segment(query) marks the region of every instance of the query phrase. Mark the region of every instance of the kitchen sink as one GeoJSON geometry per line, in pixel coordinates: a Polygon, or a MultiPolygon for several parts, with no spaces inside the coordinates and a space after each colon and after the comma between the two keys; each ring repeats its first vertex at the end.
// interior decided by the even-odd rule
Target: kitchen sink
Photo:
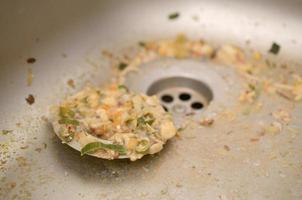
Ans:
{"type": "Polygon", "coordinates": [[[202,60],[165,58],[144,63],[140,66],[140,70],[128,73],[125,77],[125,85],[133,91],[150,95],[157,95],[162,105],[173,117],[179,132],[177,136],[167,143],[161,152],[133,162],[129,160],[104,160],[88,156],[84,156],[61,142],[56,136],[48,119],[51,106],[57,104],[65,97],[78,91],[87,84],[102,85],[111,80],[113,73],[109,57],[130,53],[143,41],[154,41],[173,38],[180,32],[193,40],[204,40],[216,47],[226,44],[237,46],[247,52],[259,52],[271,64],[272,68],[281,67],[270,76],[278,77],[288,65],[295,73],[302,74],[301,38],[302,32],[302,1],[291,0],[285,1],[204,0],[142,1],[135,0],[89,1],[76,0],[46,1],[29,0],[25,1],[1,1],[0,6],[0,83],[2,96],[0,100],[1,111],[0,124],[0,199],[6,200],[13,199],[83,199],[87,200],[104,199],[205,199],[214,200],[253,199],[257,200],[268,199],[276,200],[291,199],[302,199],[302,102],[276,97],[261,97],[261,109],[255,111],[237,110],[238,100],[245,83],[236,71],[219,63],[202,60]],[[274,123],[273,114],[278,109],[290,110],[291,121],[283,125],[278,132],[262,133],[266,125],[274,123]],[[278,45],[279,51],[277,55],[269,52],[273,44],[278,45]],[[210,120],[205,123],[201,120],[210,120]]]}

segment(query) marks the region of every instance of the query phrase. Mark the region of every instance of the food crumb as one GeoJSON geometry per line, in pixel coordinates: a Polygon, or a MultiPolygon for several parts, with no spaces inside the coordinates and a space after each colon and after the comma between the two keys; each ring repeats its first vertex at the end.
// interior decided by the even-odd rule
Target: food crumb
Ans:
{"type": "Polygon", "coordinates": [[[25,98],[28,104],[31,105],[35,102],[35,98],[34,97],[32,94],[29,94],[27,98],[25,98]]]}
{"type": "Polygon", "coordinates": [[[271,53],[277,55],[279,52],[281,47],[280,46],[280,45],[274,42],[271,47],[269,51],[271,53]]]}
{"type": "Polygon", "coordinates": [[[39,153],[43,150],[40,148],[36,148],[35,151],[39,153]]]}
{"type": "Polygon", "coordinates": [[[42,120],[47,123],[48,123],[48,118],[46,116],[42,116],[41,119],[42,120]]]}
{"type": "Polygon", "coordinates": [[[25,158],[21,156],[19,157],[17,157],[16,160],[17,162],[19,167],[22,167],[27,166],[27,162],[26,158],[25,158]]]}
{"type": "Polygon", "coordinates": [[[230,147],[228,145],[224,145],[224,149],[227,151],[230,151],[230,147]]]}
{"type": "Polygon", "coordinates": [[[120,71],[121,70],[122,71],[123,70],[129,65],[123,62],[121,62],[118,67],[120,71]]]}
{"type": "Polygon", "coordinates": [[[252,138],[251,137],[250,142],[258,142],[259,140],[259,138],[252,138]]]}
{"type": "Polygon", "coordinates": [[[31,64],[36,62],[36,59],[32,57],[31,57],[27,59],[27,63],[31,64]]]}
{"type": "Polygon", "coordinates": [[[200,123],[203,127],[204,126],[208,127],[213,125],[214,121],[214,119],[210,118],[206,118],[202,120],[201,119],[200,123]]]}
{"type": "Polygon", "coordinates": [[[19,148],[23,150],[26,149],[30,146],[26,145],[24,146],[22,146],[19,148]]]}
{"type": "Polygon", "coordinates": [[[177,182],[176,187],[178,187],[179,188],[183,186],[182,184],[178,183],[177,182]]]}
{"type": "Polygon", "coordinates": [[[73,79],[69,79],[67,82],[68,86],[69,86],[74,89],[75,87],[75,83],[73,79]]]}
{"type": "Polygon", "coordinates": [[[5,129],[1,131],[2,136],[3,135],[6,135],[13,132],[13,130],[7,130],[5,129]]]}
{"type": "Polygon", "coordinates": [[[163,195],[167,194],[168,190],[167,192],[167,189],[163,189],[160,191],[161,195],[163,195]]]}
{"type": "Polygon", "coordinates": [[[277,120],[285,123],[289,123],[291,121],[291,117],[289,113],[289,112],[286,111],[282,109],[281,109],[277,111],[273,113],[272,112],[273,117],[277,120]]]}
{"type": "Polygon", "coordinates": [[[174,12],[174,13],[169,14],[168,18],[171,20],[177,19],[180,15],[178,12],[174,12]]]}

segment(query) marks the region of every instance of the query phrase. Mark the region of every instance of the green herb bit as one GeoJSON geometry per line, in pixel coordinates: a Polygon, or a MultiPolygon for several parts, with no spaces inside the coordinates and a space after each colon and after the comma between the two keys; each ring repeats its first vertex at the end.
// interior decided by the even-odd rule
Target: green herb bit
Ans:
{"type": "Polygon", "coordinates": [[[14,131],[12,130],[3,130],[1,131],[2,135],[6,135],[12,133],[14,131]]]}
{"type": "Polygon", "coordinates": [[[113,144],[107,144],[100,142],[93,142],[85,145],[81,150],[81,155],[89,154],[94,153],[98,150],[103,149],[108,150],[112,150],[118,152],[120,154],[126,154],[127,151],[123,145],[113,144]]]}
{"type": "Polygon", "coordinates": [[[150,113],[148,113],[142,116],[137,119],[137,126],[139,127],[143,127],[147,124],[151,126],[154,122],[155,120],[154,116],[150,113]]]}
{"type": "Polygon", "coordinates": [[[121,62],[118,67],[120,71],[121,70],[122,71],[123,70],[129,65],[123,62],[121,62]]]}
{"type": "Polygon", "coordinates": [[[269,51],[271,53],[277,55],[279,52],[281,47],[280,46],[280,45],[274,42],[271,47],[269,51]]]}
{"type": "Polygon", "coordinates": [[[146,46],[145,42],[140,41],[138,44],[140,45],[138,46],[145,47],[146,46]]]}
{"type": "Polygon", "coordinates": [[[143,139],[140,141],[139,142],[135,149],[137,151],[135,152],[142,153],[146,153],[150,146],[150,144],[149,140],[145,139],[143,139]]]}
{"type": "Polygon", "coordinates": [[[177,18],[181,15],[177,12],[173,12],[175,13],[172,13],[167,17],[171,20],[177,19],[177,18]]]}
{"type": "Polygon", "coordinates": [[[69,117],[71,118],[75,116],[75,112],[71,110],[71,109],[67,107],[62,107],[62,106],[58,109],[60,109],[59,112],[60,117],[63,118],[69,118],[69,117]]]}
{"type": "Polygon", "coordinates": [[[130,90],[124,85],[119,85],[118,88],[120,90],[125,90],[127,92],[130,90]]]}
{"type": "Polygon", "coordinates": [[[66,124],[78,126],[80,124],[79,121],[78,121],[74,119],[65,118],[61,118],[58,122],[60,123],[58,124],[66,124]]]}
{"type": "Polygon", "coordinates": [[[74,137],[74,134],[72,133],[68,134],[70,135],[62,136],[63,141],[66,143],[68,143],[72,141],[74,137]]]}

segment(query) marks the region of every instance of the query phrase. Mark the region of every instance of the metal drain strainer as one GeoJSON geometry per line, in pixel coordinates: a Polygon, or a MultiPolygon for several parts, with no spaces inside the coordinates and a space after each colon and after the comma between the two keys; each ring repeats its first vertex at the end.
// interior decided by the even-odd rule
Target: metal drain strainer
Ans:
{"type": "Polygon", "coordinates": [[[167,78],[161,79],[155,82],[151,85],[147,91],[147,95],[157,95],[159,98],[165,110],[177,115],[185,115],[197,113],[202,111],[209,103],[213,98],[213,94],[209,87],[204,83],[200,81],[191,78],[185,77],[171,77],[167,78]]]}
{"type": "MultiPolygon", "coordinates": [[[[208,113],[214,112],[222,107],[220,105],[227,106],[237,101],[233,99],[235,95],[227,95],[231,89],[233,93],[238,90],[235,86],[240,84],[230,86],[224,77],[234,77],[225,67],[203,60],[176,59],[167,58],[165,59],[156,60],[142,65],[139,70],[128,74],[125,79],[125,83],[132,91],[145,93],[149,95],[157,95],[164,108],[171,113],[176,123],[180,125],[185,118],[182,116],[193,115],[197,118],[208,113]]],[[[239,82],[236,78],[229,79],[232,80],[239,82]]]]}

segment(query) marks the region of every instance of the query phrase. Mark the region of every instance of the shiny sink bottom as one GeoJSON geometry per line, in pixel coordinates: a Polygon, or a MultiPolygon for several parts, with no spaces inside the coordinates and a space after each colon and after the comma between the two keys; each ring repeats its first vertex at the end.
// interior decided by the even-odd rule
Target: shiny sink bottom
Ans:
{"type": "MultiPolygon", "coordinates": [[[[69,94],[73,94],[89,82],[94,85],[103,85],[112,78],[111,62],[104,58],[104,54],[113,56],[119,55],[120,50],[144,41],[172,38],[178,33],[183,32],[190,38],[207,40],[215,45],[226,44],[234,44],[246,50],[258,50],[268,59],[278,63],[290,66],[301,74],[301,37],[302,33],[301,20],[302,3],[294,0],[284,1],[241,1],[237,0],[223,1],[214,0],[208,1],[90,1],[69,0],[41,2],[30,0],[13,2],[5,1],[0,3],[0,61],[1,109],[0,126],[2,130],[0,137],[0,199],[35,199],[77,199],[81,200],[110,199],[173,199],[177,200],[190,199],[228,200],[235,199],[272,199],[276,200],[291,199],[302,199],[302,145],[301,126],[302,110],[301,103],[297,103],[281,98],[261,97],[262,109],[248,114],[248,107],[243,109],[238,106],[238,98],[244,86],[244,80],[231,68],[203,60],[177,59],[163,59],[145,63],[141,66],[139,71],[129,73],[125,78],[125,84],[132,90],[158,96],[162,104],[173,116],[179,129],[179,134],[167,144],[162,152],[153,156],[147,156],[135,162],[124,160],[107,161],[87,156],[81,157],[78,152],[65,145],[56,137],[48,120],[49,108],[69,94]],[[263,129],[274,122],[273,113],[280,109],[291,110],[291,121],[287,124],[283,124],[278,133],[263,133],[263,129]],[[273,42],[278,43],[281,47],[279,55],[267,54],[273,42]],[[25,99],[31,94],[34,98],[34,103],[30,105],[25,99]]],[[[276,71],[272,76],[278,77],[283,73],[276,71]]],[[[126,49],[127,53],[131,53],[133,49],[126,49]]]]}

